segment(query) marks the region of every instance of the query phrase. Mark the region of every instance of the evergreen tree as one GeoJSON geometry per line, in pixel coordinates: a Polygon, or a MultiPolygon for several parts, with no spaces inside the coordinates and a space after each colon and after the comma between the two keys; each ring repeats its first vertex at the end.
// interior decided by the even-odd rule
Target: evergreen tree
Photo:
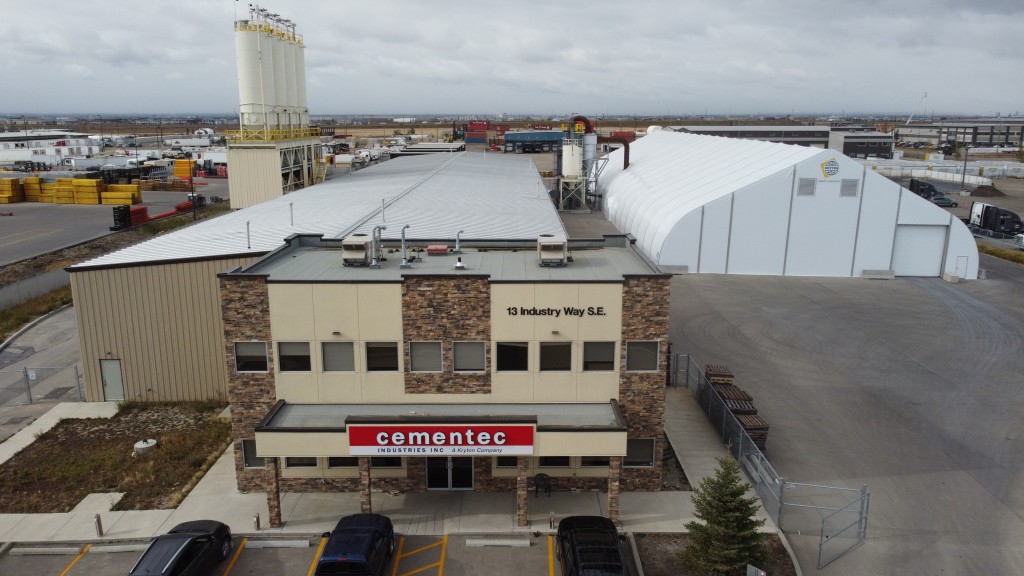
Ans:
{"type": "Polygon", "coordinates": [[[703,479],[691,497],[695,507],[695,516],[703,522],[692,521],[685,524],[690,533],[689,545],[678,555],[697,573],[707,575],[745,574],[746,564],[759,565],[767,558],[767,549],[758,528],[765,523],[764,519],[756,520],[754,516],[758,509],[758,498],[745,496],[750,485],[741,478],[738,463],[731,457],[718,458],[719,465],[714,476],[703,479]]]}

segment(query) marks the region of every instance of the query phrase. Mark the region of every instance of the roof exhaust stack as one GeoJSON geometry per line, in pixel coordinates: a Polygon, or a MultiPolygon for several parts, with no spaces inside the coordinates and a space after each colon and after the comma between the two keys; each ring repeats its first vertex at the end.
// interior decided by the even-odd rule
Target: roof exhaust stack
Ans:
{"type": "Polygon", "coordinates": [[[382,230],[386,230],[388,226],[382,225],[378,225],[373,228],[371,236],[371,257],[370,268],[380,268],[380,242],[381,244],[380,235],[382,230]]]}
{"type": "Polygon", "coordinates": [[[456,242],[454,250],[455,253],[462,253],[460,242],[460,235],[465,232],[463,231],[465,230],[459,230],[456,234],[456,242]]]}
{"type": "Polygon", "coordinates": [[[401,228],[401,239],[402,261],[400,268],[405,269],[410,267],[407,256],[407,246],[406,241],[405,230],[411,226],[407,224],[401,228]]]}
{"type": "Polygon", "coordinates": [[[465,266],[463,262],[461,257],[458,257],[457,261],[454,267],[457,270],[464,270],[465,266]]]}

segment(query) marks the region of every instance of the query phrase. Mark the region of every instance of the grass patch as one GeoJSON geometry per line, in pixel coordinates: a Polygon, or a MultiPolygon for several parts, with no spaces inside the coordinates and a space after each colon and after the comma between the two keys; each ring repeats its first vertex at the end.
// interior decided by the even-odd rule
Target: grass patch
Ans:
{"type": "Polygon", "coordinates": [[[29,300],[23,303],[0,311],[0,342],[5,340],[23,326],[36,319],[63,306],[72,302],[71,290],[70,286],[66,286],[29,300]]]}
{"type": "Polygon", "coordinates": [[[984,243],[978,242],[978,248],[980,252],[1002,259],[1020,264],[1024,264],[1024,251],[1013,249],[996,248],[984,243]]]}
{"type": "Polygon", "coordinates": [[[115,416],[109,419],[64,419],[0,467],[0,513],[41,513],[69,511],[89,493],[108,492],[126,492],[114,510],[166,509],[177,506],[230,444],[230,424],[215,418],[225,405],[209,403],[123,403],[115,416]],[[156,448],[144,456],[136,456],[133,449],[135,442],[151,438],[157,440],[156,448]]]}

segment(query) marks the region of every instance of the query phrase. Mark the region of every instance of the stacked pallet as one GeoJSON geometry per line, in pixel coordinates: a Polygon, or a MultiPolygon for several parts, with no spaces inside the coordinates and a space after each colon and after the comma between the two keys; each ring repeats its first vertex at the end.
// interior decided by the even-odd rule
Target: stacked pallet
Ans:
{"type": "Polygon", "coordinates": [[[100,203],[106,205],[131,205],[139,203],[142,201],[140,186],[136,184],[112,184],[106,186],[106,190],[100,193],[100,203]]]}
{"type": "Polygon", "coordinates": [[[40,185],[39,202],[50,203],[55,203],[55,198],[57,185],[56,182],[42,182],[40,185]]]}
{"type": "Polygon", "coordinates": [[[100,204],[100,193],[105,190],[105,185],[103,181],[94,179],[79,178],[73,180],[72,184],[75,204],[88,205],[96,205],[100,204]]]}
{"type": "Polygon", "coordinates": [[[755,415],[737,415],[736,418],[754,443],[762,452],[766,452],[766,444],[769,427],[768,423],[759,416],[755,415]]]}
{"type": "Polygon", "coordinates": [[[718,395],[724,402],[727,409],[732,413],[754,443],[762,452],[766,451],[767,436],[769,427],[766,421],[757,415],[757,410],[750,395],[740,387],[735,385],[735,378],[731,370],[727,366],[707,364],[705,368],[705,376],[718,395]]]}
{"type": "Polygon", "coordinates": [[[25,201],[30,202],[40,202],[41,188],[41,178],[37,177],[27,177],[22,180],[23,184],[22,184],[24,193],[25,201]]]}
{"type": "Polygon", "coordinates": [[[23,202],[25,198],[21,181],[16,178],[4,178],[0,180],[0,204],[7,204],[23,202]]]}
{"type": "Polygon", "coordinates": [[[707,364],[705,367],[705,375],[710,383],[717,383],[730,384],[734,383],[734,376],[732,372],[728,367],[723,365],[707,364]]]}
{"type": "Polygon", "coordinates": [[[75,204],[74,185],[74,178],[56,178],[56,187],[54,197],[54,203],[59,204],[75,204]]]}
{"type": "Polygon", "coordinates": [[[177,178],[186,179],[191,178],[193,174],[195,164],[195,160],[175,160],[173,172],[173,176],[177,178]]]}

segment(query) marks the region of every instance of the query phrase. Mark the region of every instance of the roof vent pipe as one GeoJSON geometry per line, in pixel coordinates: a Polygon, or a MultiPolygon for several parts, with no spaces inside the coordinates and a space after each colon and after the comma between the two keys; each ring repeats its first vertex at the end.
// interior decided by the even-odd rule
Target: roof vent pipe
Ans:
{"type": "Polygon", "coordinates": [[[462,252],[460,242],[460,235],[465,232],[463,231],[465,230],[459,230],[456,234],[456,243],[454,251],[456,253],[460,253],[462,252]]]}
{"type": "Polygon", "coordinates": [[[401,228],[401,239],[402,261],[400,268],[411,268],[407,258],[407,250],[405,230],[411,226],[407,224],[401,228]]]}
{"type": "Polygon", "coordinates": [[[371,254],[372,258],[370,267],[375,268],[380,268],[380,262],[379,253],[380,247],[380,236],[381,230],[386,230],[388,226],[382,225],[378,225],[373,228],[371,236],[371,254]]]}

